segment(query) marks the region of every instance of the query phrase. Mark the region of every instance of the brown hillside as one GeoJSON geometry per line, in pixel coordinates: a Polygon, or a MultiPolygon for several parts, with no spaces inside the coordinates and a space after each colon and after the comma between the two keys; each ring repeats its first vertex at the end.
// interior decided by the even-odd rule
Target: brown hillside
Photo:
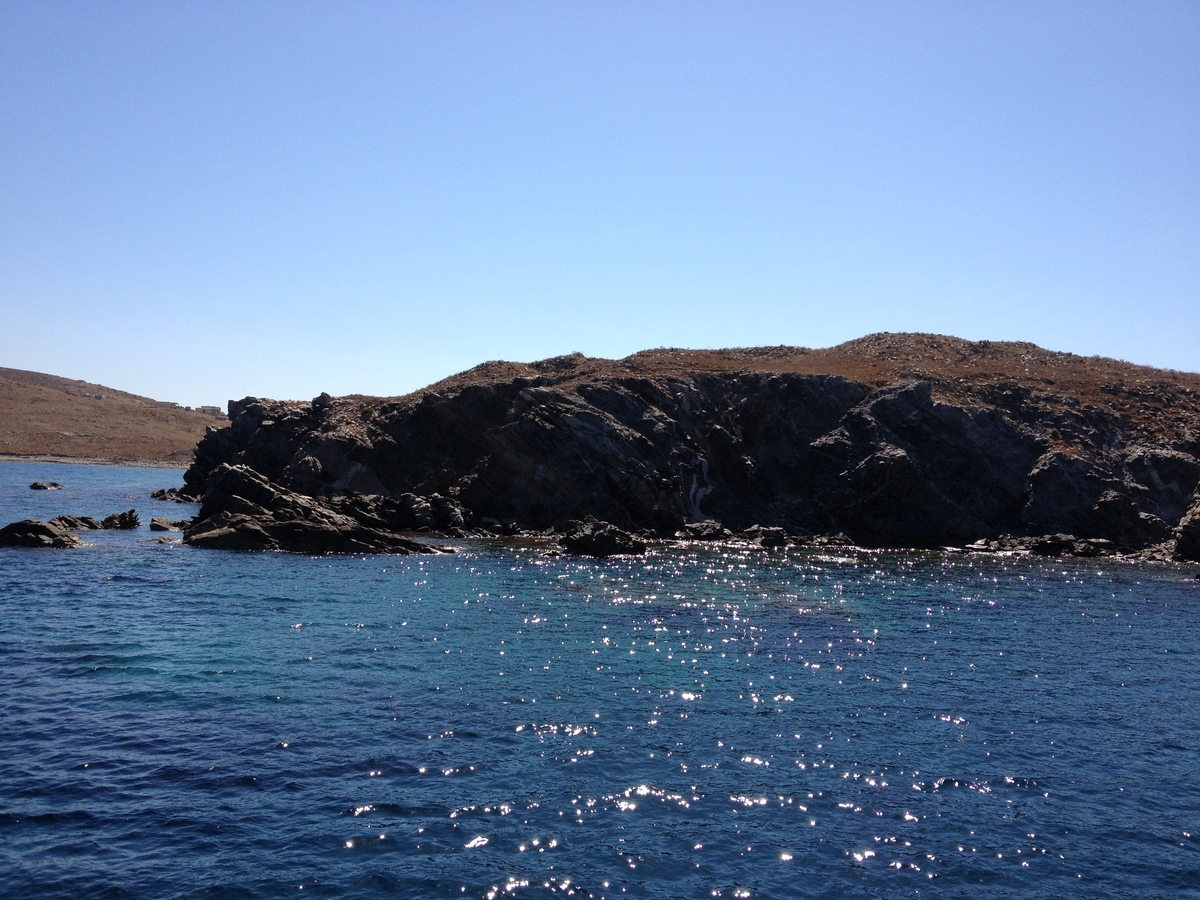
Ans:
{"type": "Polygon", "coordinates": [[[194,411],[99,385],[38,373],[0,367],[0,455],[103,460],[186,467],[191,461],[193,448],[208,426],[225,424],[225,417],[194,411]]]}

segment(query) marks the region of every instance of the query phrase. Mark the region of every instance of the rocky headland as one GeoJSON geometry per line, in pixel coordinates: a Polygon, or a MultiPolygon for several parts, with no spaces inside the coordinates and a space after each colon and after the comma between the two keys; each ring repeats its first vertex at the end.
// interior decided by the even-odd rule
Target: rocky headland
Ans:
{"type": "Polygon", "coordinates": [[[824,350],[778,347],[712,351],[652,350],[614,361],[571,355],[530,363],[489,362],[402,398],[322,396],[303,402],[249,398],[229,403],[229,425],[207,431],[185,476],[184,493],[205,502],[184,538],[192,543],[290,548],[288,536],[325,515],[341,534],[358,526],[384,533],[553,533],[581,552],[636,552],[646,538],[744,535],[767,547],[837,534],[863,546],[906,548],[951,546],[1086,555],[1120,552],[1200,560],[1200,376],[1045,350],[1028,343],[969,341],[935,335],[877,334],[824,350]]]}

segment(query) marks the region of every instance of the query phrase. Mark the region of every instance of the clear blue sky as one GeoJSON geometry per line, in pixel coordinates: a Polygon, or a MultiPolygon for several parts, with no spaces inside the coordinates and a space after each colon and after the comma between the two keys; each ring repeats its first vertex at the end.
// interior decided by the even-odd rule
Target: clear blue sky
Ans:
{"type": "Polygon", "coordinates": [[[320,392],[400,394],[490,358],[530,360],[573,351],[614,358],[652,346],[830,345],[874,331],[929,331],[976,339],[1026,339],[1054,349],[1200,371],[1200,3],[1186,2],[597,2],[4,2],[0,4],[0,365],[50,372],[187,404],[218,404],[247,394],[306,399],[320,392]]]}

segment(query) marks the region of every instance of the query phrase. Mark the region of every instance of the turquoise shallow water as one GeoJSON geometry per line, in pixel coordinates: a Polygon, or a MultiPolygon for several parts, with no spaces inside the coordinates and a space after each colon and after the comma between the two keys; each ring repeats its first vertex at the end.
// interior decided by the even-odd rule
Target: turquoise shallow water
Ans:
{"type": "MultiPolygon", "coordinates": [[[[40,897],[655,897],[1200,896],[1200,658],[1200,587],[1194,567],[994,559],[928,554],[761,552],[695,547],[626,560],[584,561],[525,546],[461,542],[457,556],[322,558],[224,553],[160,544],[147,531],[85,535],[92,545],[75,551],[0,551],[0,895],[40,897]]],[[[0,522],[67,512],[98,516],[135,506],[143,517],[190,515],[190,508],[147,500],[149,490],[179,483],[179,472],[0,462],[0,522]],[[65,482],[62,492],[29,492],[34,479],[65,482]]]]}

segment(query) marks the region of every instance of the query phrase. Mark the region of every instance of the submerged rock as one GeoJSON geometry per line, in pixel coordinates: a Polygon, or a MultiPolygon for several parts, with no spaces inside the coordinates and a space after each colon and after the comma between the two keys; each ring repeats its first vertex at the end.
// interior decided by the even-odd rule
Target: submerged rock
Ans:
{"type": "Polygon", "coordinates": [[[0,547],[57,548],[68,548],[81,546],[85,543],[78,535],[61,525],[30,519],[11,523],[0,530],[0,547]]]}
{"type": "Polygon", "coordinates": [[[36,481],[29,485],[31,490],[59,490],[63,488],[63,485],[57,482],[48,482],[36,481]]]}

